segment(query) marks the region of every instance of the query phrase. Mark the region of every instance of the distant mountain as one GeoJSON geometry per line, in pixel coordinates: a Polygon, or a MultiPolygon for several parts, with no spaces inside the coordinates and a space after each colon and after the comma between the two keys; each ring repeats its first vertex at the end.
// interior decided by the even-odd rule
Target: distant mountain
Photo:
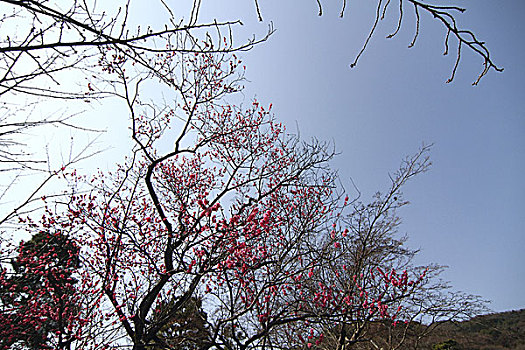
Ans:
{"type": "MultiPolygon", "coordinates": [[[[353,344],[348,348],[354,350],[491,350],[525,350],[525,309],[521,310],[497,313],[478,316],[465,321],[457,322],[438,322],[427,324],[416,322],[401,323],[384,320],[369,322],[361,331],[361,339],[353,344]]],[[[326,330],[325,339],[322,343],[311,347],[311,350],[331,350],[340,349],[340,328],[336,327],[326,330]]]]}
{"type": "Polygon", "coordinates": [[[497,313],[479,316],[466,321],[455,323],[445,323],[436,328],[432,334],[425,339],[420,348],[422,349],[441,350],[498,350],[502,349],[525,350],[525,309],[521,310],[497,313]]]}

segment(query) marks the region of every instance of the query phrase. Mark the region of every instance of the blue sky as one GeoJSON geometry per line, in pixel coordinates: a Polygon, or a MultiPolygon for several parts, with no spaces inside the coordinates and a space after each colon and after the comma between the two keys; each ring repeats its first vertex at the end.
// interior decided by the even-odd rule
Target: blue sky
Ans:
{"type": "Polygon", "coordinates": [[[315,137],[333,141],[340,154],[334,163],[348,189],[352,178],[367,200],[375,191],[389,188],[388,172],[396,170],[402,158],[417,151],[422,143],[432,143],[432,169],[407,185],[403,193],[412,203],[400,213],[404,221],[401,231],[409,234],[411,246],[422,249],[418,263],[434,262],[451,266],[443,276],[456,288],[492,300],[491,308],[497,311],[525,308],[525,256],[525,186],[522,179],[525,169],[525,79],[523,38],[525,3],[511,0],[501,1],[478,0],[455,2],[469,10],[459,17],[459,25],[472,30],[487,44],[496,63],[505,68],[504,73],[490,72],[477,87],[470,86],[482,68],[482,59],[464,49],[458,72],[453,84],[446,84],[455,60],[455,41],[451,45],[451,55],[443,56],[445,31],[429,16],[422,13],[420,35],[414,48],[408,49],[415,27],[414,17],[410,8],[405,10],[405,21],[399,35],[392,39],[384,39],[395,27],[396,7],[391,8],[390,16],[382,22],[356,68],[348,68],[364,41],[373,22],[375,7],[366,1],[350,1],[344,19],[338,18],[339,4],[325,3],[324,16],[318,18],[316,1],[305,2],[300,6],[291,1],[260,1],[264,22],[258,24],[253,2],[222,1],[220,5],[204,1],[200,20],[241,18],[245,24],[240,35],[262,34],[271,20],[276,30],[269,41],[242,55],[247,68],[246,98],[256,96],[260,101],[273,104],[277,118],[285,122],[293,133],[298,127],[303,138],[315,137]]]}

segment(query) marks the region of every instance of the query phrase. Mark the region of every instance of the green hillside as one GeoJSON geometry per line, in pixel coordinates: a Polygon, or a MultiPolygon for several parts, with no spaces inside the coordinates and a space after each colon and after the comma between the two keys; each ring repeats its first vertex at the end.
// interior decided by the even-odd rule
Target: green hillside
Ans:
{"type": "Polygon", "coordinates": [[[457,323],[448,323],[440,325],[422,344],[421,349],[444,350],[482,350],[495,350],[504,349],[525,350],[525,309],[521,310],[490,314],[476,317],[469,320],[457,323]]]}

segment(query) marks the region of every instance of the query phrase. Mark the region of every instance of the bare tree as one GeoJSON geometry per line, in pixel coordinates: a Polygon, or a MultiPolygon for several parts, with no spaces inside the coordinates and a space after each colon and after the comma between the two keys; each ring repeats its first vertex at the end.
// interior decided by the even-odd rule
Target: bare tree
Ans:
{"type": "MultiPolygon", "coordinates": [[[[452,69],[451,75],[446,82],[449,83],[454,80],[462,54],[462,49],[466,48],[472,51],[482,59],[483,63],[483,68],[478,76],[472,85],[477,85],[480,81],[491,69],[498,72],[502,72],[503,68],[499,67],[493,62],[488,48],[485,42],[477,38],[474,32],[468,29],[461,28],[458,24],[458,15],[465,12],[465,8],[450,4],[440,5],[435,5],[427,1],[417,0],[377,0],[376,12],[372,25],[363,45],[353,61],[350,65],[351,68],[355,67],[368,46],[379,25],[380,21],[384,20],[389,14],[389,12],[397,11],[397,15],[393,14],[390,16],[397,16],[397,25],[392,32],[386,37],[389,39],[395,37],[401,29],[406,10],[412,11],[416,24],[412,41],[409,43],[408,48],[412,48],[420,34],[421,19],[421,15],[427,14],[442,25],[445,32],[444,45],[444,55],[448,55],[451,38],[455,38],[457,47],[456,52],[456,60],[452,69]]],[[[341,9],[339,14],[341,18],[349,11],[347,7],[353,2],[345,0],[341,0],[341,9]]],[[[263,21],[261,10],[258,0],[254,0],[257,14],[260,21],[263,21]]],[[[323,15],[323,0],[316,0],[319,12],[318,13],[319,17],[323,15]]]]}
{"type": "Polygon", "coordinates": [[[161,1],[168,20],[157,27],[149,23],[133,26],[128,23],[133,14],[129,13],[130,1],[125,1],[115,7],[105,8],[96,2],[86,1],[26,1],[2,0],[0,3],[4,9],[4,15],[0,22],[3,32],[0,44],[2,75],[0,79],[0,95],[10,92],[15,92],[49,97],[86,99],[86,95],[102,92],[92,90],[89,85],[77,92],[62,88],[63,82],[56,78],[59,72],[65,72],[69,75],[77,71],[81,73],[99,58],[100,51],[112,50],[110,59],[114,61],[130,60],[161,75],[158,67],[152,66],[151,57],[159,53],[178,52],[230,52],[246,50],[267,39],[272,30],[263,38],[250,40],[238,45],[233,44],[232,27],[242,24],[237,20],[226,22],[215,22],[204,24],[197,24],[191,17],[187,23],[177,22],[171,9],[161,1]],[[204,34],[204,42],[198,39],[200,34],[204,34]],[[225,36],[231,41],[222,41],[225,36]]]}
{"type": "Polygon", "coordinates": [[[421,340],[444,322],[464,320],[487,311],[486,302],[478,296],[452,291],[450,286],[439,278],[444,268],[438,265],[414,266],[413,259],[419,252],[406,246],[407,236],[400,236],[397,231],[401,221],[397,211],[409,203],[403,197],[402,188],[411,178],[426,171],[431,165],[427,153],[430,148],[425,146],[415,155],[404,160],[398,171],[391,176],[391,188],[385,193],[376,193],[371,203],[354,202],[352,211],[343,221],[343,225],[335,235],[343,236],[334,247],[331,240],[325,245],[332,248],[325,256],[329,268],[320,272],[318,278],[332,284],[341,291],[340,298],[344,301],[339,312],[318,325],[324,330],[327,340],[321,347],[327,349],[396,349],[417,348],[421,340]],[[368,310],[363,310],[363,306],[368,306],[368,310]]]}
{"type": "Polygon", "coordinates": [[[48,126],[59,126],[92,132],[100,130],[93,126],[86,127],[80,118],[75,118],[75,112],[65,116],[34,117],[31,108],[39,108],[48,100],[78,100],[88,102],[115,95],[109,74],[127,62],[140,69],[140,74],[153,75],[160,79],[165,79],[167,74],[157,56],[179,52],[189,53],[210,52],[233,52],[247,50],[266,40],[274,30],[270,27],[265,37],[249,39],[238,45],[233,42],[233,28],[241,24],[238,20],[227,22],[196,23],[194,17],[185,22],[177,21],[171,9],[160,0],[161,9],[165,11],[166,22],[156,27],[148,23],[129,24],[135,16],[130,11],[130,1],[101,5],[95,1],[21,1],[1,0],[0,5],[2,16],[0,20],[0,98],[5,101],[0,111],[0,163],[2,172],[10,172],[8,182],[2,183],[0,198],[6,201],[10,191],[22,177],[36,173],[43,175],[32,191],[27,192],[26,198],[17,198],[9,208],[4,205],[0,224],[4,224],[17,215],[43,195],[54,195],[45,192],[44,187],[62,171],[90,154],[87,147],[76,153],[72,153],[62,164],[51,166],[48,161],[48,154],[27,149],[22,135],[38,127],[48,126]]]}

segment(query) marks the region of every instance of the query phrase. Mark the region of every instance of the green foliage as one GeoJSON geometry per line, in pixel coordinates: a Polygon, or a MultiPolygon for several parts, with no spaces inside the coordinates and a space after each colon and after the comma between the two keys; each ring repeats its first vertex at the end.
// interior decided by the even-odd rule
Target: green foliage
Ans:
{"type": "Polygon", "coordinates": [[[434,345],[433,344],[432,350],[459,350],[463,348],[455,341],[456,340],[451,339],[448,340],[434,345]]]}
{"type": "Polygon", "coordinates": [[[174,313],[172,311],[175,303],[173,299],[168,302],[162,303],[157,306],[153,322],[154,323],[164,318],[169,318],[168,323],[158,332],[155,344],[151,349],[160,350],[160,349],[169,348],[184,350],[194,350],[201,349],[208,342],[207,318],[207,314],[202,311],[202,299],[193,297],[185,303],[183,307],[174,313]]]}

